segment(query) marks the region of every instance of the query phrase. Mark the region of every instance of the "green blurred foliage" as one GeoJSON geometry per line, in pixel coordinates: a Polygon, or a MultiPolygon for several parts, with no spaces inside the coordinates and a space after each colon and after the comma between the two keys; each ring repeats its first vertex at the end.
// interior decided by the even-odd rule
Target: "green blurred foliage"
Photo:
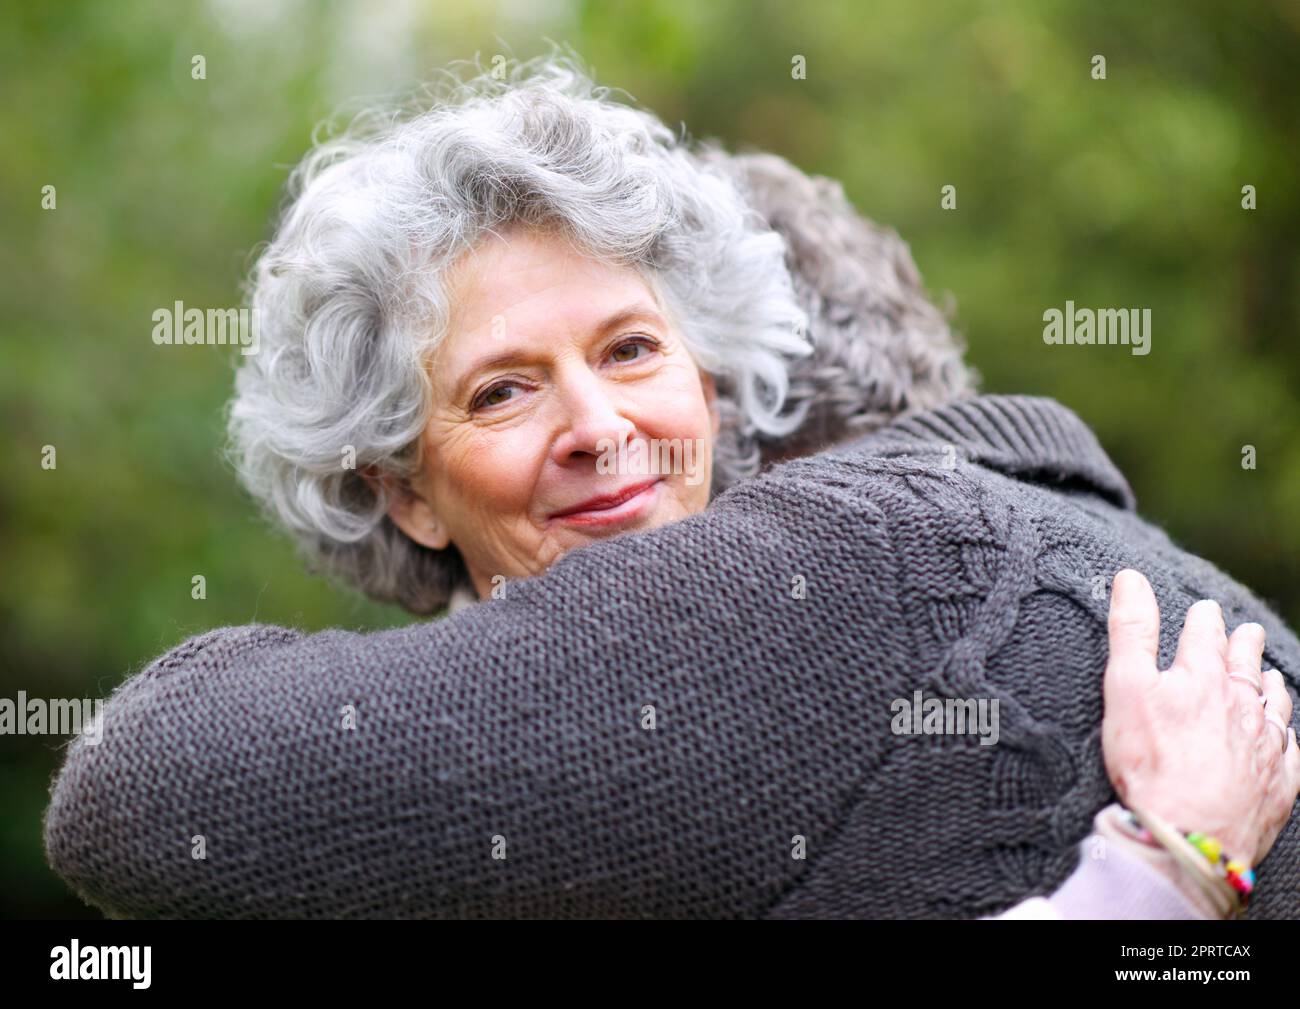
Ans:
{"type": "MultiPolygon", "coordinates": [[[[1226,5],[1208,0],[1131,4],[1073,0],[929,3],[557,0],[489,3],[238,0],[81,3],[7,5],[0,40],[6,135],[0,159],[0,287],[4,300],[0,401],[9,456],[0,496],[4,532],[0,616],[4,637],[0,696],[99,697],[166,647],[210,626],[260,621],[308,627],[391,627],[409,618],[304,573],[289,543],[259,519],[222,460],[222,416],[237,355],[231,348],[154,346],[151,313],[178,300],[200,308],[236,305],[249,254],[268,234],[286,173],[306,149],[317,122],[414,85],[454,59],[542,53],[546,36],[573,45],[598,76],[696,135],[779,152],[805,169],[840,179],[860,211],[901,231],[937,298],[955,297],[958,322],[987,390],[1055,396],[1084,416],[1133,483],[1142,510],[1180,543],[1234,573],[1299,627],[1300,353],[1300,191],[1296,186],[1300,7],[1291,0],[1226,5]],[[1153,352],[1144,358],[1119,347],[1046,347],[1041,313],[1069,300],[1086,307],[1150,307],[1153,352]],[[958,209],[940,210],[941,186],[957,187],[958,209]],[[1092,54],[1107,56],[1107,80],[1090,78],[1092,54]],[[1258,189],[1258,210],[1240,208],[1244,184],[1258,189]],[[1258,469],[1242,470],[1242,446],[1257,446],[1258,469]],[[42,446],[57,447],[57,470],[41,469],[42,446]],[[191,599],[192,575],[207,577],[207,599],[191,599]],[[40,208],[44,185],[57,187],[57,210],[40,208]],[[206,57],[206,80],[191,79],[192,55],[206,57]],[[806,58],[807,79],[792,78],[793,56],[806,58]]],[[[60,741],[9,736],[0,741],[0,777],[6,801],[0,836],[0,905],[9,915],[89,914],[44,867],[38,825],[60,741]]]]}

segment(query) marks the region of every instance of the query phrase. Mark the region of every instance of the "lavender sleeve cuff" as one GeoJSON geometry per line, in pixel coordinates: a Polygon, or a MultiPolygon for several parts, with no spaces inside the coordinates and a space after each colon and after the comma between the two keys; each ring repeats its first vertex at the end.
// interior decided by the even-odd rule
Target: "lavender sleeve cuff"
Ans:
{"type": "Polygon", "coordinates": [[[1080,844],[1080,862],[1078,868],[1047,900],[1063,919],[1205,920],[1205,916],[1156,868],[1114,841],[1107,841],[1102,848],[1105,857],[1093,857],[1099,835],[1094,834],[1080,844]]]}

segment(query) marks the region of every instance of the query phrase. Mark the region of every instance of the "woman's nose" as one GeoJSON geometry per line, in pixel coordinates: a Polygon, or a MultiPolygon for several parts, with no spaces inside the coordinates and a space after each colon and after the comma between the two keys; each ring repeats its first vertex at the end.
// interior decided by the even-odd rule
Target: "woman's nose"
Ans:
{"type": "Polygon", "coordinates": [[[612,448],[616,449],[621,441],[630,440],[636,432],[636,424],[623,415],[616,392],[589,370],[584,368],[567,375],[561,380],[557,402],[562,413],[558,434],[553,443],[553,454],[556,462],[563,464],[576,454],[589,454],[595,456],[612,448]]]}

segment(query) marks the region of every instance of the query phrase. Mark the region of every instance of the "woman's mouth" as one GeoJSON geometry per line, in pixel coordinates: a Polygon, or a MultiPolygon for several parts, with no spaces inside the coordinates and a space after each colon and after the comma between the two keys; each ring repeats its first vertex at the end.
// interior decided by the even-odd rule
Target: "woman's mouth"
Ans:
{"type": "Polygon", "coordinates": [[[592,529],[606,529],[629,524],[639,519],[648,512],[658,496],[658,487],[662,478],[656,478],[629,486],[614,494],[595,497],[555,513],[551,517],[551,521],[571,526],[592,529]]]}

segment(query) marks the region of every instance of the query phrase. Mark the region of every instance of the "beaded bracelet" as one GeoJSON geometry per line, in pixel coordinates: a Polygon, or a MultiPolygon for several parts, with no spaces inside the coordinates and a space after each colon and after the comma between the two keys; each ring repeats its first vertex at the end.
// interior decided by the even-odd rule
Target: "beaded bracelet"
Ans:
{"type": "MultiPolygon", "coordinates": [[[[1212,880],[1220,891],[1226,886],[1229,906],[1236,916],[1240,917],[1245,911],[1255,884],[1254,874],[1248,863],[1227,857],[1217,839],[1197,831],[1186,832],[1165,823],[1150,813],[1141,813],[1121,807],[1122,819],[1131,832],[1143,843],[1163,847],[1187,869],[1189,862],[1174,843],[1175,839],[1189,845],[1203,860],[1193,864],[1197,876],[1212,880]]],[[[1207,891],[1207,895],[1213,899],[1215,895],[1207,891]]]]}

